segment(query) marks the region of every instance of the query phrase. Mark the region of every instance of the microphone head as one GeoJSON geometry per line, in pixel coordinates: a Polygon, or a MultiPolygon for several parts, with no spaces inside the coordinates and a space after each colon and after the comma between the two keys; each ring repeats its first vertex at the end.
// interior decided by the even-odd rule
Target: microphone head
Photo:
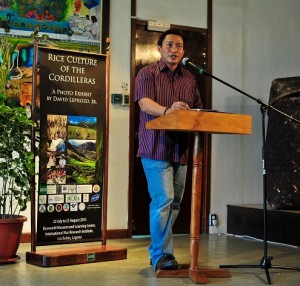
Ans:
{"type": "Polygon", "coordinates": [[[186,65],[190,60],[190,59],[186,57],[187,58],[183,58],[182,61],[183,65],[186,65]]]}

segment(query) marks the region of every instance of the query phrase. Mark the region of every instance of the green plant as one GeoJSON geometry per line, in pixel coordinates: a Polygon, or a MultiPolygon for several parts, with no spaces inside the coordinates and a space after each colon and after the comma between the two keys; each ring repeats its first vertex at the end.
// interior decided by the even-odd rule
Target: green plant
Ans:
{"type": "Polygon", "coordinates": [[[5,85],[7,81],[7,79],[9,75],[10,64],[10,60],[11,54],[12,44],[8,42],[6,38],[1,38],[0,43],[0,91],[2,94],[5,89],[5,85]]]}
{"type": "Polygon", "coordinates": [[[26,209],[27,203],[30,199],[31,179],[34,174],[34,155],[30,148],[30,138],[32,129],[35,125],[35,122],[28,118],[26,110],[21,107],[16,107],[12,108],[4,104],[0,104],[0,218],[9,218],[14,215],[18,214],[22,211],[26,209]]]}
{"type": "Polygon", "coordinates": [[[11,61],[12,56],[17,46],[19,41],[13,42],[15,43],[10,43],[6,37],[2,37],[0,40],[0,103],[2,102],[5,97],[6,89],[5,91],[6,84],[9,79],[10,75],[11,61]]]}

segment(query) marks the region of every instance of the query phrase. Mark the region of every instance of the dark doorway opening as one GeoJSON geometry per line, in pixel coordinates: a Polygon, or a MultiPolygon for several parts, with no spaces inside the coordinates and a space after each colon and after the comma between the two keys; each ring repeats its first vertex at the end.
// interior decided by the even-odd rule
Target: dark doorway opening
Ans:
{"type": "MultiPolygon", "coordinates": [[[[131,97],[130,122],[130,152],[129,191],[129,236],[134,235],[145,235],[149,234],[149,206],[150,200],[147,188],[147,184],[143,169],[139,158],[136,157],[138,142],[138,138],[137,134],[138,130],[139,106],[134,101],[134,81],[136,75],[142,67],[154,62],[160,58],[156,48],[157,40],[161,32],[147,30],[147,21],[133,19],[131,29],[132,33],[131,48],[131,88],[132,92],[131,97]]],[[[172,25],[171,27],[182,30],[188,39],[184,57],[188,57],[196,63],[209,70],[209,62],[208,57],[211,53],[208,50],[208,34],[207,29],[194,28],[183,26],[172,25]]],[[[207,134],[203,134],[202,138],[203,154],[204,159],[203,166],[203,182],[202,213],[199,214],[201,223],[201,232],[205,234],[208,230],[207,219],[209,210],[210,196],[210,167],[211,137],[207,134]]],[[[173,230],[177,234],[186,234],[190,233],[191,186],[191,178],[192,158],[190,158],[185,194],[181,205],[181,209],[173,230]]],[[[211,81],[205,77],[197,76],[201,95],[205,108],[211,108],[211,81]]]]}

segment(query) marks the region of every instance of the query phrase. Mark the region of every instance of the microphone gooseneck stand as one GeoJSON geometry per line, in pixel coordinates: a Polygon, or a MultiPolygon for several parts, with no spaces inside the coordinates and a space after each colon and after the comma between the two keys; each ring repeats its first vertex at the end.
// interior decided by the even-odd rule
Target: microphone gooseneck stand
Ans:
{"type": "Polygon", "coordinates": [[[262,259],[258,265],[220,265],[219,268],[259,268],[264,269],[267,277],[268,284],[271,284],[271,280],[269,272],[269,268],[273,268],[291,270],[296,270],[300,271],[300,268],[286,266],[282,266],[272,265],[271,261],[274,257],[268,256],[268,247],[267,232],[268,228],[267,211],[266,183],[266,178],[267,172],[265,168],[265,141],[266,143],[265,136],[265,114],[268,109],[271,109],[276,112],[282,115],[299,124],[300,124],[300,121],[266,103],[261,100],[250,95],[231,85],[216,77],[208,73],[204,69],[199,69],[200,74],[205,75],[217,80],[222,83],[239,92],[245,95],[260,104],[260,109],[262,117],[262,135],[263,139],[262,152],[263,174],[263,223],[264,227],[263,232],[263,239],[264,253],[262,259]]]}

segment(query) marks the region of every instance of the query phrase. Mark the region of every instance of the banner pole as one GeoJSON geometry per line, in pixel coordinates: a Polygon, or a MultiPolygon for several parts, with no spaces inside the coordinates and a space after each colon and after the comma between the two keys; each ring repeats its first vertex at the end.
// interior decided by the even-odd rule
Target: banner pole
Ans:
{"type": "Polygon", "coordinates": [[[106,95],[105,93],[106,99],[106,118],[105,123],[106,121],[105,143],[106,149],[105,156],[106,154],[105,163],[104,179],[103,198],[103,216],[102,237],[102,244],[106,246],[107,226],[107,206],[108,184],[108,168],[109,146],[109,101],[110,79],[110,46],[109,48],[110,43],[110,39],[108,37],[106,40],[107,45],[106,54],[106,95]]]}
{"type": "MultiPolygon", "coordinates": [[[[32,66],[33,71],[32,78],[32,88],[31,109],[31,118],[35,123],[36,121],[36,105],[37,83],[37,76],[38,54],[38,35],[39,29],[40,28],[36,27],[34,33],[34,45],[33,47],[34,51],[33,68],[32,66]]],[[[35,193],[36,189],[35,184],[35,171],[31,179],[31,235],[31,251],[34,252],[36,251],[36,230],[35,219],[36,215],[35,198],[35,193]]],[[[35,161],[36,153],[35,139],[36,135],[36,127],[32,125],[31,134],[31,151],[32,151],[34,155],[34,159],[35,161]]]]}

